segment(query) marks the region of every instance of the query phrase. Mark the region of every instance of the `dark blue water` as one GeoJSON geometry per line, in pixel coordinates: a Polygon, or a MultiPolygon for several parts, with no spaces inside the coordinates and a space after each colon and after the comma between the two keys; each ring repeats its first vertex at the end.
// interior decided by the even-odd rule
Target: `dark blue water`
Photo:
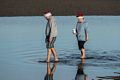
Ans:
{"type": "MultiPolygon", "coordinates": [[[[39,63],[39,61],[42,61],[46,59],[46,51],[44,39],[45,39],[44,30],[45,32],[46,21],[43,17],[37,16],[35,17],[0,17],[0,72],[0,80],[9,80],[7,79],[14,80],[44,80],[44,77],[46,73],[47,67],[46,69],[47,65],[46,63],[39,63]]],[[[97,80],[97,77],[106,76],[119,76],[120,70],[120,20],[120,16],[85,16],[87,23],[88,21],[89,33],[89,41],[86,45],[85,43],[86,53],[87,59],[85,59],[84,68],[85,73],[88,75],[89,80],[93,79],[97,80]]],[[[72,16],[57,16],[56,19],[58,27],[58,35],[57,40],[55,45],[58,56],[60,61],[57,65],[56,72],[55,70],[54,76],[54,80],[74,80],[77,70],[77,65],[82,62],[80,62],[80,53],[78,49],[77,44],[76,38],[72,33],[72,29],[75,28],[77,20],[76,17],[72,16]],[[67,75],[68,77],[65,76],[67,75]]]]}

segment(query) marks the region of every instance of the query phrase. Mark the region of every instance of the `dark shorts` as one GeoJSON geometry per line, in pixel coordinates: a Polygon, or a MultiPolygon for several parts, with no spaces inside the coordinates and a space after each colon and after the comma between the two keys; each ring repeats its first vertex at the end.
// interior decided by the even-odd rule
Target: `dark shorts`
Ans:
{"type": "Polygon", "coordinates": [[[46,46],[47,50],[49,48],[54,48],[54,44],[56,40],[56,37],[53,37],[51,42],[49,42],[49,37],[46,37],[46,46]]]}
{"type": "Polygon", "coordinates": [[[78,41],[78,46],[80,50],[83,48],[84,48],[85,41],[78,41]]]}

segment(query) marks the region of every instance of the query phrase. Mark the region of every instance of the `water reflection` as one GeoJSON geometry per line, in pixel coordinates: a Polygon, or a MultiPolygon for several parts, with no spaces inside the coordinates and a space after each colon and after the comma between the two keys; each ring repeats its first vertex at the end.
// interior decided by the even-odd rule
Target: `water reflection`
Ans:
{"type": "Polygon", "coordinates": [[[88,80],[88,77],[87,76],[84,72],[84,65],[85,59],[81,59],[81,62],[78,66],[77,75],[76,73],[75,80],[88,80]]]}
{"type": "Polygon", "coordinates": [[[45,76],[44,80],[53,80],[53,76],[56,69],[56,64],[58,63],[54,62],[51,68],[50,63],[47,63],[47,72],[45,76]]]}

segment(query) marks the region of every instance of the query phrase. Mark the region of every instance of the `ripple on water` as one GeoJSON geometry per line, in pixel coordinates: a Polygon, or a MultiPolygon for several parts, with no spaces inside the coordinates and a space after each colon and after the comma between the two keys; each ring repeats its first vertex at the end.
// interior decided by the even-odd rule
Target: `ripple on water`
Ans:
{"type": "MultiPolygon", "coordinates": [[[[120,65],[120,56],[117,56],[120,54],[116,54],[120,52],[118,51],[104,51],[98,50],[94,51],[90,50],[87,50],[86,53],[85,66],[95,66],[110,67],[119,67],[120,65]],[[112,53],[115,52],[117,53],[113,55],[112,53]]],[[[40,61],[44,61],[45,60],[47,56],[47,52],[46,49],[40,49],[36,48],[36,49],[27,50],[23,50],[22,52],[22,50],[14,52],[15,54],[13,55],[20,57],[22,61],[30,63],[36,63],[40,61]]],[[[57,54],[59,59],[59,63],[63,65],[75,66],[79,64],[81,60],[80,59],[80,52],[78,50],[74,49],[70,50],[57,50],[57,54]]],[[[52,57],[51,60],[52,61],[53,61],[52,57]]]]}

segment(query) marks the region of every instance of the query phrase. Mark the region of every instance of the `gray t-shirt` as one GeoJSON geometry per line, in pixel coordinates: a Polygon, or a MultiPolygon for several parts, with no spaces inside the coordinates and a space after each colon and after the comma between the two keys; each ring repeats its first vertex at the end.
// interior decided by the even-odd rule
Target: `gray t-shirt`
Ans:
{"type": "Polygon", "coordinates": [[[45,32],[46,36],[52,37],[56,37],[57,35],[57,27],[56,22],[54,17],[52,16],[50,20],[48,22],[46,26],[46,28],[45,32]]]}
{"type": "Polygon", "coordinates": [[[77,22],[76,28],[77,36],[78,41],[86,41],[85,30],[88,34],[88,30],[87,23],[85,20],[83,23],[77,22]]]}

